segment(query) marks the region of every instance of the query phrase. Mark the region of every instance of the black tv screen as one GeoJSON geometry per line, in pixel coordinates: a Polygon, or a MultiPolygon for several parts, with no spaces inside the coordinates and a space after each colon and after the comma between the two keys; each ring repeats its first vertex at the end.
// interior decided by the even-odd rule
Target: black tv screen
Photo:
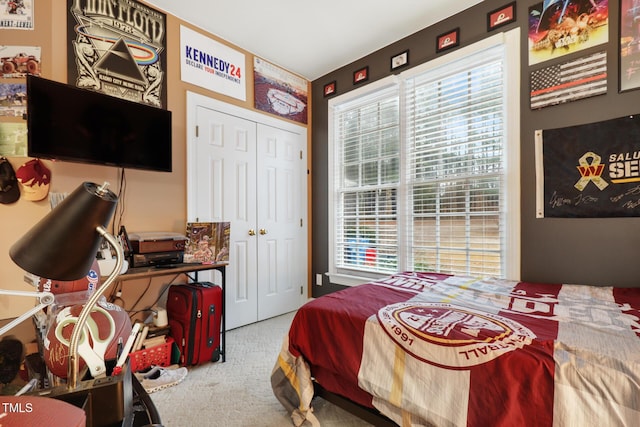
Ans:
{"type": "Polygon", "coordinates": [[[172,148],[171,115],[170,111],[57,82],[28,74],[27,86],[28,156],[33,157],[147,170],[172,172],[172,148]]]}

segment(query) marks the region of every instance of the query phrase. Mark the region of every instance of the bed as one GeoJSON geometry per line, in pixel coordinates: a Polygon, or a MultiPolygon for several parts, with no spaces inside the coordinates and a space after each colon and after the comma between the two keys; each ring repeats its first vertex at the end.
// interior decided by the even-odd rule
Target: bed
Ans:
{"type": "Polygon", "coordinates": [[[306,303],[296,313],[272,372],[271,381],[274,394],[290,413],[294,425],[319,425],[311,407],[313,398],[318,390],[378,416],[375,425],[428,426],[626,426],[637,425],[640,419],[640,288],[599,287],[579,285],[530,283],[488,278],[477,278],[430,273],[405,272],[329,294],[306,303]]]}

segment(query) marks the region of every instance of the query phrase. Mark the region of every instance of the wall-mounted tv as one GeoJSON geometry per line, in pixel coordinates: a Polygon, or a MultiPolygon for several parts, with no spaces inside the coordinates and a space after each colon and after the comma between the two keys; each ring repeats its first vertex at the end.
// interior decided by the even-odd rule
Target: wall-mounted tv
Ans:
{"type": "Polygon", "coordinates": [[[57,82],[39,77],[27,75],[27,86],[28,156],[33,157],[147,170],[172,172],[172,146],[171,115],[170,111],[57,82]]]}

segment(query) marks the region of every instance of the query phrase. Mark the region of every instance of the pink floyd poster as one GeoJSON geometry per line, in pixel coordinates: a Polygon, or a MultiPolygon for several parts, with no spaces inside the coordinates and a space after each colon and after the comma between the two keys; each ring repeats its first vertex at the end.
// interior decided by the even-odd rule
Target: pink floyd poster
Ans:
{"type": "Polygon", "coordinates": [[[535,131],[536,147],[537,217],[574,218],[618,217],[640,217],[640,115],[631,115],[603,121],[553,129],[535,131]]]}
{"type": "Polygon", "coordinates": [[[608,4],[609,0],[546,0],[530,7],[528,18],[529,66],[556,58],[608,42],[608,4]]]}
{"type": "Polygon", "coordinates": [[[166,89],[167,85],[166,68],[166,15],[144,4],[134,0],[68,0],[68,83],[78,87],[161,108],[166,108],[166,89]]]}

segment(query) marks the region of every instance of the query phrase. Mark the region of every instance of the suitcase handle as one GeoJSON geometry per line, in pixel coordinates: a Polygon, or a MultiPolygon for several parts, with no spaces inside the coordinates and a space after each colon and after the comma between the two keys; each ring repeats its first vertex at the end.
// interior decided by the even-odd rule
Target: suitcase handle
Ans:
{"type": "Polygon", "coordinates": [[[209,321],[207,324],[207,347],[212,347],[215,341],[216,334],[215,327],[215,305],[211,304],[209,308],[209,321]]]}

